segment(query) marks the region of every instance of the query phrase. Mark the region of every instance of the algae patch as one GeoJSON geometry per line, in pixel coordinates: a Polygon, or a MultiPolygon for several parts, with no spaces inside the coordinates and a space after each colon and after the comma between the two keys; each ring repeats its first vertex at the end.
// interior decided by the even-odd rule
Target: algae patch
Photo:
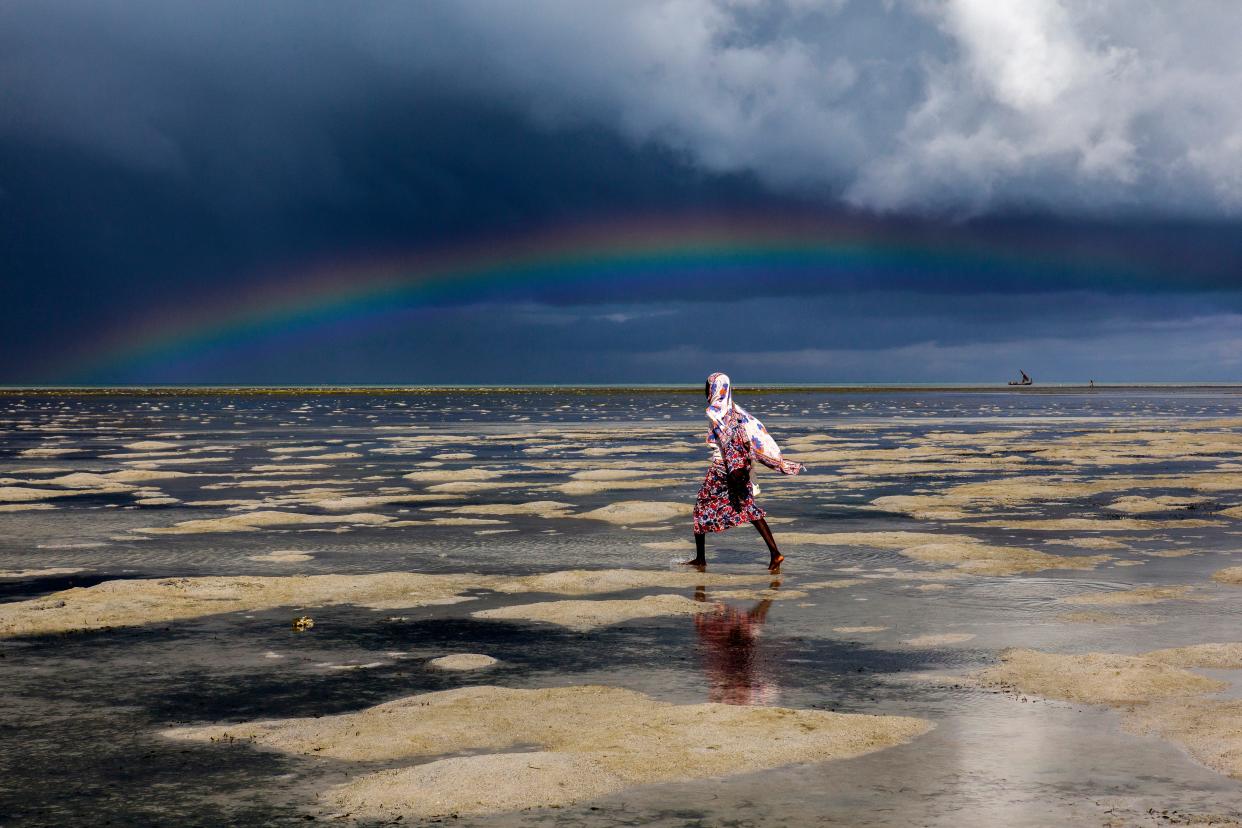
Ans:
{"type": "Polygon", "coordinates": [[[854,757],[904,743],[928,731],[932,724],[917,718],[718,704],[674,705],[629,690],[592,685],[530,690],[482,686],[411,696],[352,713],[330,716],[174,729],[164,734],[173,739],[200,742],[239,740],[313,761],[392,762],[447,755],[452,758],[360,775],[321,794],[322,805],[363,819],[426,818],[451,814],[490,814],[525,808],[563,806],[636,786],[676,780],[712,778],[788,765],[854,757]]]}

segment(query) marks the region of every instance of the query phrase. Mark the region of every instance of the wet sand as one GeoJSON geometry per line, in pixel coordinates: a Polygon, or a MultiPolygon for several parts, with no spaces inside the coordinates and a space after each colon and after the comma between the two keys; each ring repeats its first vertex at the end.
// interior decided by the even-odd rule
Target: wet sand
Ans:
{"type": "Polygon", "coordinates": [[[977,392],[770,393],[752,402],[792,455],[813,466],[804,478],[760,477],[760,497],[788,559],[779,577],[769,576],[761,540],[748,529],[708,537],[708,572],[687,569],[689,508],[707,465],[697,401],[691,395],[461,392],[345,395],[4,396],[0,409],[0,656],[5,702],[0,708],[0,825],[169,825],[416,824],[435,817],[476,826],[749,824],[1104,825],[1226,824],[1242,819],[1242,396],[1232,391],[1158,389],[1027,395],[977,392]]]}

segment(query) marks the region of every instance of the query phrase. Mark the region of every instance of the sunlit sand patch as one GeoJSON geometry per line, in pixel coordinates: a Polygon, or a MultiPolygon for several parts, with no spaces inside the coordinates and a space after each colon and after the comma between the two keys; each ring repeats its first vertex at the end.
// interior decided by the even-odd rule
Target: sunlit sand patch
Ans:
{"type": "Polygon", "coordinates": [[[1086,538],[1052,539],[1045,541],[1045,543],[1070,546],[1089,549],[1129,549],[1128,545],[1116,539],[1096,537],[1084,537],[1086,538]]]}
{"type": "Polygon", "coordinates": [[[693,512],[692,504],[663,501],[622,501],[590,511],[573,515],[571,517],[602,521],[620,525],[629,524],[654,523],[674,518],[688,516],[693,512]]]}
{"type": "Polygon", "coordinates": [[[207,500],[185,501],[182,505],[194,507],[219,508],[239,507],[258,508],[267,502],[263,500],[237,499],[216,499],[214,500],[207,500]]]}
{"type": "Polygon", "coordinates": [[[23,450],[18,452],[18,456],[29,457],[36,457],[45,458],[58,457],[83,451],[83,449],[71,447],[60,447],[50,446],[48,447],[36,447],[23,450]]]}
{"type": "Polygon", "coordinates": [[[479,530],[472,533],[476,535],[487,535],[517,532],[520,530],[514,529],[487,529],[485,530],[479,530]]]}
{"type": "Polygon", "coordinates": [[[462,460],[473,459],[476,455],[469,452],[451,452],[433,455],[433,459],[443,461],[462,460]]]}
{"type": "Polygon", "coordinates": [[[935,647],[960,643],[972,640],[977,636],[973,634],[961,633],[944,633],[942,634],[927,634],[908,639],[904,639],[902,643],[908,646],[917,647],[935,647]]]}
{"type": "Polygon", "coordinates": [[[50,568],[14,570],[0,570],[0,578],[13,579],[19,579],[49,577],[74,574],[85,571],[83,568],[69,567],[52,567],[50,568]]]}
{"type": "Polygon", "coordinates": [[[656,470],[612,469],[589,469],[575,472],[570,476],[576,480],[605,481],[613,481],[647,477],[659,474],[656,470]]]}
{"type": "Polygon", "coordinates": [[[457,507],[451,507],[445,510],[460,514],[513,516],[522,515],[529,515],[547,518],[571,517],[568,510],[576,507],[574,505],[557,501],[543,500],[511,504],[473,504],[457,507]]]}
{"type": "Polygon", "coordinates": [[[1104,606],[1131,605],[1143,605],[1183,599],[1193,590],[1192,586],[1178,585],[1180,586],[1142,587],[1119,591],[1093,592],[1060,598],[1058,602],[1073,605],[1104,606]]]}
{"type": "Polygon", "coordinates": [[[528,487],[532,484],[509,482],[489,482],[458,481],[435,484],[426,487],[426,491],[437,493],[456,493],[463,494],[501,489],[507,489],[528,487]]]}
{"type": "MultiPolygon", "coordinates": [[[[42,489],[16,486],[2,486],[0,490],[0,503],[33,503],[50,499],[94,494],[99,492],[92,490],[85,490],[42,489]]],[[[116,491],[130,491],[129,487],[116,487],[116,491]]]]}
{"type": "Polygon", "coordinates": [[[1151,551],[1144,550],[1140,553],[1150,557],[1163,558],[1179,558],[1199,554],[1198,550],[1192,549],[1167,549],[1169,550],[1151,551]]]}
{"type": "Polygon", "coordinates": [[[434,669],[449,671],[470,671],[488,668],[498,663],[497,659],[484,654],[466,653],[460,653],[443,656],[431,659],[427,662],[428,666],[434,669]]]}
{"type": "Polygon", "coordinates": [[[1242,669],[1242,643],[1229,642],[1227,643],[1205,643],[1181,647],[1163,649],[1146,653],[1147,657],[1173,666],[1191,668],[1232,669],[1242,669]]]}
{"type": "Polygon", "coordinates": [[[472,612],[472,617],[490,620],[517,620],[550,623],[583,632],[632,620],[665,616],[686,615],[712,611],[713,606],[705,602],[696,602],[682,595],[648,595],[638,599],[594,600],[565,600],[533,603],[472,612]]]}
{"type": "Polygon", "coordinates": [[[162,506],[173,505],[179,503],[179,499],[170,496],[162,495],[154,496],[136,498],[134,502],[138,505],[145,506],[162,506]]]}
{"type": "Polygon", "coordinates": [[[187,534],[229,532],[248,532],[271,528],[295,528],[301,526],[331,524],[355,524],[378,525],[391,521],[392,517],[371,513],[355,513],[340,515],[310,515],[291,512],[269,511],[255,511],[224,517],[183,521],[167,527],[152,527],[130,530],[150,534],[187,534]]]}
{"type": "Polygon", "coordinates": [[[770,574],[735,575],[686,571],[612,569],[608,570],[569,570],[533,575],[502,578],[489,587],[496,591],[506,593],[549,593],[567,595],[579,595],[603,593],[642,588],[685,588],[743,585],[771,581],[770,574]]]}
{"type": "Polygon", "coordinates": [[[353,459],[361,458],[363,455],[357,452],[347,451],[341,452],[331,452],[322,454],[310,455],[306,455],[303,459],[317,461],[331,461],[353,459]]]}
{"type": "Polygon", "coordinates": [[[550,486],[551,490],[570,496],[596,493],[617,490],[633,490],[656,489],[682,485],[687,485],[697,482],[684,478],[649,478],[638,479],[596,480],[577,480],[550,486]]]}
{"type": "Polygon", "coordinates": [[[1238,506],[1225,509],[1216,514],[1238,519],[1242,519],[1242,506],[1238,506]]]}
{"type": "MultiPolygon", "coordinates": [[[[1242,780],[1242,700],[1196,699],[1146,705],[1128,714],[1125,719],[1126,729],[1139,734],[1154,734],[1180,745],[1193,757],[1215,771],[1242,780]]],[[[1230,824],[1210,817],[1199,823],[1205,825],[1230,824]]]]}
{"type": "Polygon", "coordinates": [[[248,560],[264,562],[289,563],[311,560],[314,556],[311,554],[299,551],[290,550],[286,551],[275,551],[264,554],[251,555],[247,557],[248,560]]]}
{"type": "MultiPolygon", "coordinates": [[[[310,479],[292,479],[265,478],[261,479],[235,479],[227,482],[203,485],[201,489],[214,491],[235,488],[251,489],[268,488],[291,488],[299,486],[313,486],[322,487],[331,485],[342,486],[350,485],[350,481],[337,481],[310,479]]],[[[239,474],[232,476],[236,478],[240,478],[239,474]]]]}
{"type": "Polygon", "coordinates": [[[799,532],[782,532],[780,538],[783,543],[840,546],[860,546],[887,549],[898,549],[928,543],[947,541],[972,543],[977,540],[967,535],[896,531],[880,531],[878,532],[843,532],[821,533],[799,532]]]}
{"type": "Polygon", "coordinates": [[[99,489],[148,482],[190,477],[189,473],[167,470],[129,469],[105,473],[77,472],[49,479],[41,482],[66,488],[99,489]]]}
{"type": "Polygon", "coordinates": [[[319,497],[306,500],[321,509],[337,512],[359,509],[368,509],[385,505],[411,503],[420,503],[444,499],[440,494],[419,494],[398,494],[382,495],[319,497]]]}
{"type": "Polygon", "coordinates": [[[1058,621],[1069,623],[1109,625],[1149,625],[1161,623],[1166,619],[1158,616],[1126,614],[1106,611],[1076,611],[1058,614],[1056,617],[1058,621]]]}
{"type": "Polygon", "coordinates": [[[270,453],[279,455],[311,453],[329,451],[330,447],[326,445],[312,445],[308,446],[285,446],[271,447],[266,450],[270,453]]]}
{"type": "Polygon", "coordinates": [[[0,604],[0,636],[35,635],[174,621],[238,611],[251,611],[282,606],[312,607],[351,604],[378,609],[406,608],[462,601],[461,594],[488,580],[474,575],[429,575],[393,572],[363,575],[324,575],[273,577],[247,576],[213,576],[189,578],[122,580],[107,581],[91,587],[69,589],[37,599],[0,604]]]}
{"type": "Polygon", "coordinates": [[[976,675],[984,686],[1012,687],[1024,692],[1060,700],[1117,706],[1140,704],[1158,699],[1221,691],[1228,686],[1225,682],[1203,676],[1149,657],[1098,653],[1064,655],[1024,649],[1009,649],[1001,653],[1002,663],[982,671],[976,675]]]}
{"type": "Polygon", "coordinates": [[[413,472],[404,475],[405,479],[417,482],[430,483],[492,480],[501,477],[500,473],[492,470],[476,468],[462,468],[458,469],[431,469],[413,472]]]}
{"type": "Polygon", "coordinates": [[[330,464],[324,463],[292,463],[288,464],[261,464],[250,467],[250,471],[261,474],[266,473],[298,473],[317,470],[321,469],[330,468],[330,464]]]}
{"type": "Polygon", "coordinates": [[[184,448],[183,444],[171,442],[154,440],[142,440],[133,442],[127,443],[123,447],[132,451],[159,451],[163,450],[184,448]]]}
{"type": "Polygon", "coordinates": [[[39,502],[32,502],[28,503],[22,503],[0,504],[0,513],[18,512],[44,510],[49,510],[58,508],[54,504],[39,502]]]}
{"type": "Polygon", "coordinates": [[[1222,583],[1232,585],[1242,585],[1242,566],[1236,566],[1223,569],[1216,572],[1212,575],[1213,580],[1222,583]]]}
{"type": "Polygon", "coordinates": [[[1162,521],[1126,518],[1112,519],[1061,518],[1057,519],[998,519],[968,523],[964,525],[975,527],[996,527],[1043,531],[1073,530],[1078,531],[1128,531],[1173,528],[1198,528],[1224,525],[1218,521],[1195,519],[1166,520],[1162,521]]]}
{"type": "Polygon", "coordinates": [[[1177,497],[1166,495],[1151,497],[1132,495],[1119,498],[1104,507],[1109,510],[1132,514],[1141,514],[1189,509],[1207,501],[1206,497],[1177,497]]]}
{"type": "Polygon", "coordinates": [[[833,631],[842,634],[868,634],[881,632],[890,629],[888,626],[842,626],[832,628],[833,631]]]}
{"type": "Polygon", "coordinates": [[[1010,575],[1056,569],[1089,570],[1111,559],[1104,555],[1076,557],[1060,556],[1019,547],[996,546],[974,541],[970,542],[947,542],[923,544],[898,550],[903,556],[926,563],[950,564],[963,572],[979,575],[1010,575]]]}
{"type": "Polygon", "coordinates": [[[325,806],[365,819],[496,813],[526,808],[562,806],[644,784],[710,778],[787,765],[853,757],[909,741],[932,728],[929,722],[914,718],[716,704],[672,705],[633,691],[607,687],[577,686],[536,690],[472,687],[408,697],[350,714],[233,725],[184,728],[164,732],[170,738],[200,742],[241,740],[284,753],[347,762],[390,762],[466,752],[493,752],[368,773],[322,795],[325,806]]]}

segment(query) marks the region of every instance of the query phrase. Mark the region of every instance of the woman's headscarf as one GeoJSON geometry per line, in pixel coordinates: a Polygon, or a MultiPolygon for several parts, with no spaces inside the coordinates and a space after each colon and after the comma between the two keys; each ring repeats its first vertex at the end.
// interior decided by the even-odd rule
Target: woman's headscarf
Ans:
{"type": "Polygon", "coordinates": [[[762,422],[733,401],[730,377],[722,373],[714,373],[708,377],[709,393],[709,402],[706,412],[711,426],[707,442],[715,445],[717,453],[722,451],[723,440],[728,439],[729,429],[726,422],[732,415],[744,427],[754,458],[766,466],[787,475],[796,475],[804,469],[801,464],[783,459],[780,447],[764,426],[762,422]]]}

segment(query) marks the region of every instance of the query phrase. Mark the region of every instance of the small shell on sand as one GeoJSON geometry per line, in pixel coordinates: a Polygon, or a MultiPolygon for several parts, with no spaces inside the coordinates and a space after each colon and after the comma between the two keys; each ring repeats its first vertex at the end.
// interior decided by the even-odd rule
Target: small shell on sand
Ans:
{"type": "Polygon", "coordinates": [[[849,758],[907,742],[928,731],[931,723],[915,718],[716,704],[673,705],[630,690],[593,686],[524,690],[482,686],[411,696],[357,712],[332,716],[182,728],[164,732],[169,738],[206,743],[228,737],[315,761],[385,763],[468,752],[479,753],[375,772],[360,770],[360,776],[321,795],[326,805],[362,819],[427,818],[449,814],[490,814],[526,808],[563,806],[644,784],[711,778],[794,764],[849,758]],[[508,752],[521,745],[527,752],[508,752]]]}
{"type": "Polygon", "coordinates": [[[494,620],[523,620],[555,624],[577,631],[586,631],[635,619],[679,615],[688,615],[712,611],[713,605],[706,602],[697,602],[680,595],[652,595],[632,600],[569,600],[542,602],[478,611],[472,614],[475,618],[494,620]]]}
{"type": "Polygon", "coordinates": [[[429,667],[440,670],[451,671],[468,671],[488,668],[499,662],[496,658],[483,654],[463,653],[443,656],[431,659],[427,663],[429,667]]]}
{"type": "Polygon", "coordinates": [[[1093,592],[1061,598],[1060,603],[1075,605],[1102,606],[1131,605],[1139,605],[1157,603],[1165,601],[1182,599],[1191,591],[1192,587],[1182,585],[1180,586],[1152,587],[1141,587],[1128,590],[1103,592],[1093,592]]]}
{"type": "Polygon", "coordinates": [[[615,524],[631,524],[654,523],[691,514],[693,507],[688,503],[657,501],[622,501],[587,512],[577,514],[572,517],[603,521],[615,524]]]}
{"type": "Polygon", "coordinates": [[[945,633],[943,634],[929,634],[903,640],[902,643],[914,647],[933,647],[961,643],[972,640],[977,636],[973,634],[957,633],[945,633]]]}

